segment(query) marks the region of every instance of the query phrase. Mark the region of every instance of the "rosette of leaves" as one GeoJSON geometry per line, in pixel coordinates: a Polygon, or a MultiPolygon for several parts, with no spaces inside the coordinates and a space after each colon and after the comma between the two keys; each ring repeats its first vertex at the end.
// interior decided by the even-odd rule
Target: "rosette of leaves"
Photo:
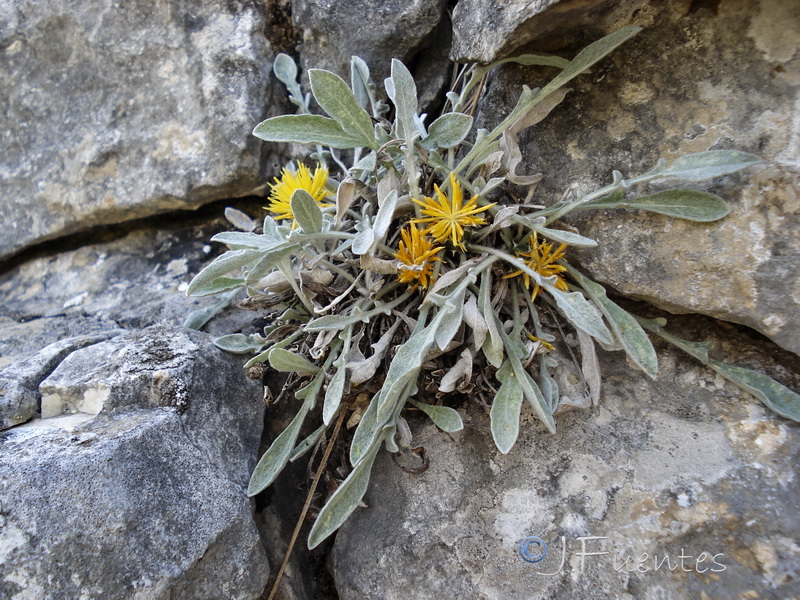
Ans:
{"type": "Polygon", "coordinates": [[[521,159],[517,133],[544,118],[566,95],[565,85],[635,34],[639,28],[627,27],[588,46],[571,60],[535,54],[509,59],[523,64],[556,67],[560,72],[540,90],[523,89],[514,110],[492,131],[474,130],[471,114],[481,79],[498,64],[464,66],[447,98],[445,112],[430,122],[420,113],[415,82],[407,67],[395,59],[383,86],[392,106],[380,101],[366,64],[354,56],[349,84],[330,71],[310,70],[311,95],[302,94],[293,60],[280,54],[273,63],[276,75],[286,86],[298,113],[266,119],[253,132],[268,142],[297,142],[314,146],[313,157],[325,168],[338,169],[339,179],[326,182],[331,199],[323,204],[302,188],[293,191],[283,222],[266,215],[261,231],[226,232],[211,239],[230,246],[192,280],[188,295],[229,294],[244,289],[249,303],[273,311],[272,324],[260,335],[231,334],[216,341],[226,351],[255,354],[247,364],[265,363],[288,375],[300,405],[295,417],[261,458],[252,476],[248,494],[255,495],[272,483],[285,466],[311,449],[334,423],[353,425],[349,472],[319,513],[307,543],[313,548],[335,531],[357,507],[367,489],[372,464],[382,446],[394,453],[411,446],[403,410],[412,407],[427,414],[442,430],[452,432],[464,427],[458,412],[438,401],[457,391],[475,393],[490,405],[491,433],[500,452],[509,453],[518,436],[521,406],[527,402],[549,432],[555,431],[555,414],[563,400],[554,373],[563,357],[550,351],[565,334],[577,339],[581,357],[579,367],[590,403],[599,400],[601,380],[594,344],[626,352],[631,364],[655,379],[659,361],[645,329],[674,343],[760,399],[778,413],[796,420],[800,417],[800,397],[766,376],[711,359],[707,348],[670,336],[659,322],[636,318],[611,300],[604,289],[564,260],[570,246],[594,247],[596,242],[560,225],[559,219],[572,211],[616,207],[645,210],[700,222],[714,222],[729,213],[725,201],[711,193],[680,189],[633,195],[647,183],[669,179],[695,182],[737,171],[758,161],[756,156],[736,151],[713,151],[685,156],[668,165],[661,161],[649,172],[628,178],[614,171],[612,183],[585,196],[545,207],[516,202],[506,192],[506,184],[530,185],[539,179],[515,172],[521,159]],[[300,432],[311,415],[320,415],[321,424],[301,441],[300,432]],[[436,221],[432,198],[438,198],[444,224],[436,221]],[[430,240],[438,224],[451,238],[430,240]],[[312,114],[311,97],[324,114],[312,114]]]}

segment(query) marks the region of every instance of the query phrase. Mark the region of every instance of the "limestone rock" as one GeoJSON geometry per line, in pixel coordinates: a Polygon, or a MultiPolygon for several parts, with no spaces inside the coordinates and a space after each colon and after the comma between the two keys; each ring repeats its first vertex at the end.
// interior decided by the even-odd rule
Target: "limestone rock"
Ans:
{"type": "Polygon", "coordinates": [[[4,158],[0,167],[1,222],[0,257],[7,257],[25,246],[102,224],[124,221],[178,208],[193,208],[210,200],[243,195],[259,185],[260,142],[249,133],[264,115],[269,90],[270,50],[264,34],[264,5],[247,0],[233,2],[188,0],[165,3],[134,1],[118,5],[107,0],[49,2],[4,0],[0,5],[0,100],[5,109],[0,119],[0,151],[4,158]]]}
{"type": "MultiPolygon", "coordinates": [[[[599,407],[559,416],[557,433],[550,436],[525,407],[518,444],[505,456],[493,446],[486,411],[473,404],[466,412],[466,430],[448,436],[426,421],[413,422],[414,444],[426,447],[431,467],[421,475],[403,473],[385,452],[377,459],[365,501],[369,508],[357,510],[338,532],[334,554],[334,575],[341,600],[365,598],[405,599],[560,600],[595,597],[626,599],[689,598],[735,598],[744,592],[758,598],[794,598],[800,593],[798,531],[798,482],[795,475],[800,427],[774,416],[756,401],[682,355],[660,346],[661,372],[656,383],[627,367],[614,355],[603,354],[604,392],[599,407]],[[521,541],[534,535],[547,544],[546,556],[540,563],[526,563],[518,552],[521,541]],[[583,541],[586,553],[606,553],[581,557],[581,536],[602,538],[583,541]],[[562,539],[567,552],[562,566],[562,539]]],[[[531,560],[542,554],[533,540],[526,551],[531,560]]]]}
{"type": "Polygon", "coordinates": [[[119,329],[92,335],[86,335],[62,339],[47,346],[35,354],[0,370],[0,431],[21,424],[40,414],[41,397],[39,393],[39,385],[68,354],[83,347],[100,342],[119,334],[119,329]]]}
{"type": "MultiPolygon", "coordinates": [[[[384,76],[388,76],[391,57],[408,62],[417,55],[421,58],[429,54],[424,49],[436,42],[435,36],[445,35],[436,31],[445,10],[445,0],[424,0],[375,2],[371,0],[346,1],[340,0],[294,0],[292,8],[293,22],[303,33],[301,56],[303,69],[322,68],[333,71],[349,81],[351,55],[358,55],[368,63],[377,87],[382,90],[384,76]]],[[[440,60],[438,64],[443,69],[447,69],[446,61],[440,60]]],[[[443,53],[440,59],[446,59],[443,53]]]]}
{"type": "MultiPolygon", "coordinates": [[[[765,162],[738,174],[689,187],[715,192],[730,202],[731,214],[719,223],[700,224],[634,211],[585,211],[570,220],[583,234],[599,241],[599,248],[567,254],[568,260],[580,262],[589,273],[627,296],[644,299],[676,313],[695,312],[751,326],[793,352],[800,352],[800,203],[797,192],[800,170],[797,149],[800,119],[797,100],[800,95],[800,54],[797,50],[800,13],[796,4],[765,0],[758,3],[735,0],[718,4],[656,3],[633,20],[646,28],[586,74],[570,83],[571,92],[549,117],[519,137],[525,158],[517,173],[544,173],[533,201],[549,205],[565,196],[572,199],[610,183],[613,168],[630,177],[645,172],[661,157],[670,162],[680,155],[712,149],[737,149],[761,156],[765,162]]],[[[481,126],[491,127],[514,106],[521,84],[538,87],[554,75],[539,69],[511,67],[496,74],[482,105],[481,126]]],[[[658,191],[654,186],[631,194],[658,191]]]]}
{"type": "Polygon", "coordinates": [[[488,63],[512,53],[517,49],[534,40],[563,38],[564,34],[578,29],[599,31],[617,28],[648,5],[648,0],[629,0],[625,2],[601,0],[460,0],[453,9],[453,44],[450,57],[455,61],[488,63]]]}
{"type": "Polygon", "coordinates": [[[262,429],[263,406],[258,389],[244,378],[240,365],[213,347],[205,334],[158,326],[79,349],[68,356],[40,386],[51,418],[33,421],[0,434],[0,501],[2,520],[0,531],[0,597],[19,599],[72,598],[201,599],[255,599],[263,590],[269,569],[245,491],[262,429]],[[63,415],[53,407],[60,402],[63,415]]]}
{"type": "MultiPolygon", "coordinates": [[[[216,233],[231,227],[219,219],[204,224],[192,220],[162,228],[142,227],[115,239],[91,243],[55,254],[33,258],[0,276],[1,316],[26,323],[0,329],[0,361],[15,353],[24,357],[61,338],[75,336],[86,330],[96,331],[98,327],[135,329],[157,324],[181,325],[192,311],[211,306],[220,300],[216,297],[186,298],[185,292],[191,280],[224,246],[207,242],[216,233]],[[20,347],[18,336],[25,336],[25,343],[20,347]]],[[[207,330],[221,335],[235,331],[254,320],[254,312],[230,309],[207,326],[207,330]]]]}

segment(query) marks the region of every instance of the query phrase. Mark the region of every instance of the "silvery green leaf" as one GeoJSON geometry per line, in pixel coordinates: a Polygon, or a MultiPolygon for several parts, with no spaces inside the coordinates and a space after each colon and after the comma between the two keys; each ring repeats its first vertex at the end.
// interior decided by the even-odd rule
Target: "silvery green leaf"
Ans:
{"type": "Polygon", "coordinates": [[[454,284],[461,281],[465,274],[479,263],[479,259],[475,258],[466,261],[454,269],[448,271],[439,277],[427,293],[432,297],[438,294],[454,284]]]}
{"type": "Polygon", "coordinates": [[[544,424],[550,433],[555,433],[556,427],[552,414],[552,410],[546,401],[539,387],[527,371],[522,368],[521,375],[515,365],[515,371],[522,387],[524,396],[534,410],[537,415],[544,424]]]}
{"type": "Polygon", "coordinates": [[[372,151],[366,155],[359,160],[353,167],[354,170],[369,171],[375,170],[377,161],[377,157],[376,152],[372,151]]]}
{"type": "Polygon", "coordinates": [[[656,333],[663,338],[699,360],[705,364],[708,364],[710,360],[709,353],[712,345],[708,342],[692,342],[673,336],[662,329],[666,322],[664,319],[648,319],[636,317],[637,322],[638,322],[647,329],[656,333]]]}
{"type": "Polygon", "coordinates": [[[577,328],[582,330],[602,342],[609,344],[613,343],[613,336],[604,323],[602,316],[594,306],[588,302],[581,292],[564,292],[551,285],[545,285],[546,289],[554,298],[559,308],[567,319],[577,328]]]}
{"type": "Polygon", "coordinates": [[[336,490],[322,509],[315,522],[309,535],[308,544],[309,549],[313,549],[329,536],[337,530],[357,507],[367,490],[371,468],[380,446],[376,444],[363,459],[358,463],[350,474],[336,490]]]}
{"type": "Polygon", "coordinates": [[[318,115],[304,115],[286,115],[270,118],[260,123],[253,131],[253,135],[265,141],[278,142],[296,142],[306,144],[319,144],[341,149],[357,148],[365,145],[360,137],[342,128],[336,120],[318,115]]]}
{"type": "Polygon", "coordinates": [[[375,239],[374,231],[369,222],[368,217],[364,217],[362,221],[357,222],[355,227],[357,232],[351,247],[352,252],[356,255],[366,254],[372,246],[375,239]]]}
{"type": "Polygon", "coordinates": [[[722,198],[711,193],[692,190],[681,190],[677,189],[664,191],[647,196],[638,198],[612,200],[608,199],[583,205],[579,208],[624,208],[644,210],[678,218],[699,222],[711,222],[721,219],[730,212],[728,205],[722,198]]]}
{"type": "Polygon", "coordinates": [[[395,435],[385,435],[383,439],[384,443],[384,446],[388,452],[393,453],[399,452],[400,448],[395,439],[395,435]]]}
{"type": "Polygon", "coordinates": [[[445,114],[436,119],[430,126],[428,130],[428,136],[423,139],[421,143],[426,149],[441,148],[451,148],[461,143],[469,133],[473,123],[473,118],[463,113],[455,112],[445,114]]]}
{"type": "Polygon", "coordinates": [[[598,244],[595,240],[567,231],[548,228],[541,225],[530,224],[530,227],[545,237],[554,241],[572,246],[585,247],[596,247],[598,244]]]}
{"type": "Polygon", "coordinates": [[[282,232],[285,228],[281,227],[271,216],[267,215],[264,219],[263,226],[263,235],[277,241],[286,241],[286,235],[282,232]]]}
{"type": "Polygon", "coordinates": [[[457,411],[452,408],[443,406],[435,406],[420,402],[409,400],[411,404],[426,414],[434,423],[438,427],[447,433],[451,433],[462,430],[464,426],[461,418],[457,411]]]}
{"type": "Polygon", "coordinates": [[[435,335],[435,341],[440,350],[444,351],[453,339],[458,331],[463,321],[463,308],[466,290],[465,286],[460,286],[455,294],[449,297],[446,301],[444,306],[439,311],[446,311],[441,317],[435,335]]]}
{"type": "Polygon", "coordinates": [[[269,358],[269,363],[276,371],[283,372],[296,373],[302,375],[315,375],[320,369],[303,356],[286,350],[281,348],[274,348],[270,351],[269,358]]]}
{"type": "Polygon", "coordinates": [[[429,326],[415,333],[403,344],[399,346],[388,370],[378,405],[377,421],[385,421],[400,400],[409,383],[416,381],[421,366],[434,342],[438,323],[435,318],[429,326]]]}
{"type": "Polygon", "coordinates": [[[473,331],[473,340],[476,353],[480,350],[488,334],[488,327],[486,321],[478,308],[476,297],[470,294],[468,299],[464,305],[463,314],[464,321],[473,331]]]}
{"type": "Polygon", "coordinates": [[[414,124],[414,118],[418,110],[417,89],[412,75],[401,61],[392,58],[391,67],[392,94],[391,98],[396,108],[397,131],[400,137],[411,143],[417,130],[414,124]]]}
{"type": "Polygon", "coordinates": [[[699,181],[735,172],[762,160],[758,157],[748,153],[732,150],[715,150],[686,155],[679,158],[669,167],[662,171],[663,176],[671,176],[691,181],[699,181]]]}
{"type": "Polygon", "coordinates": [[[550,66],[563,69],[569,65],[569,61],[561,57],[552,55],[531,53],[503,59],[496,61],[486,67],[494,67],[506,63],[512,62],[528,66],[550,66]]]}
{"type": "Polygon", "coordinates": [[[632,362],[653,379],[657,377],[658,367],[658,360],[656,352],[648,336],[633,316],[609,299],[603,287],[587,278],[570,266],[569,271],[573,277],[589,295],[604,315],[616,337],[632,362]]]}
{"type": "Polygon", "coordinates": [[[322,228],[322,213],[320,207],[312,196],[305,190],[301,189],[297,189],[292,194],[290,202],[293,216],[295,220],[302,229],[304,233],[311,234],[320,232],[322,228]]]}
{"type": "Polygon", "coordinates": [[[337,369],[330,381],[326,390],[323,407],[323,421],[325,425],[329,425],[338,411],[343,396],[347,370],[345,366],[341,364],[337,369]]]}
{"type": "Polygon", "coordinates": [[[304,405],[298,412],[290,424],[275,440],[259,461],[250,479],[247,492],[248,496],[254,496],[270,485],[285,466],[294,447],[299,433],[308,411],[304,405]]]}
{"type": "Polygon", "coordinates": [[[288,55],[284,53],[280,53],[273,59],[273,71],[278,79],[289,88],[296,85],[298,70],[294,60],[288,55]]]}
{"type": "Polygon", "coordinates": [[[519,422],[523,396],[523,391],[519,381],[516,377],[510,364],[507,360],[497,372],[496,376],[501,385],[492,403],[490,414],[490,423],[492,435],[497,447],[502,454],[507,454],[516,442],[519,431],[519,422]]]}
{"type": "Polygon", "coordinates": [[[315,407],[317,399],[322,389],[325,379],[325,374],[321,369],[310,382],[295,393],[295,397],[298,399],[304,400],[303,406],[310,410],[311,410],[315,407]]]}
{"type": "Polygon", "coordinates": [[[748,369],[723,363],[710,358],[708,365],[728,380],[756,397],[774,412],[796,422],[800,422],[800,396],[788,388],[762,373],[748,369]]]}
{"type": "Polygon", "coordinates": [[[484,197],[492,191],[497,188],[505,182],[505,177],[493,177],[487,182],[485,187],[480,191],[480,196],[484,197]]]}
{"type": "Polygon", "coordinates": [[[491,301],[491,276],[489,271],[482,274],[478,303],[483,317],[487,325],[488,335],[485,340],[482,347],[483,352],[490,364],[496,368],[500,368],[503,362],[503,352],[504,344],[497,325],[497,319],[491,301]]]}
{"type": "Polygon", "coordinates": [[[558,363],[544,354],[540,354],[540,388],[547,404],[552,412],[558,406],[559,400],[559,389],[558,384],[554,378],[549,374],[548,366],[557,367],[558,363]]]}
{"type": "Polygon", "coordinates": [[[245,281],[247,285],[253,285],[271,272],[276,268],[280,268],[281,263],[294,254],[299,247],[298,244],[281,243],[270,249],[261,251],[261,258],[251,269],[247,274],[245,281]]]}
{"type": "Polygon", "coordinates": [[[368,114],[360,105],[353,93],[344,81],[334,73],[320,69],[311,69],[308,73],[313,94],[319,105],[324,111],[338,122],[342,129],[360,140],[362,146],[377,149],[375,142],[372,120],[368,114]]]}
{"type": "Polygon", "coordinates": [[[368,318],[372,311],[364,313],[358,313],[345,316],[339,315],[328,315],[316,318],[305,327],[306,331],[316,331],[329,329],[338,330],[343,329],[349,325],[353,324],[368,318]]]}
{"type": "Polygon", "coordinates": [[[392,189],[381,202],[373,224],[373,229],[374,243],[382,241],[387,232],[393,218],[398,199],[397,189],[392,189]]]}
{"type": "MultiPolygon", "coordinates": [[[[219,277],[205,285],[198,287],[195,291],[194,296],[204,296],[213,295],[240,289],[244,284],[244,279],[238,278],[219,277]]],[[[195,329],[199,329],[231,302],[229,300],[217,308],[210,307],[193,311],[187,318],[184,327],[195,329]],[[206,319],[200,323],[202,318],[206,319]]],[[[216,303],[213,307],[217,307],[216,303]]]]}
{"type": "Polygon", "coordinates": [[[365,455],[368,449],[372,447],[384,423],[377,420],[377,408],[381,392],[379,391],[371,400],[365,412],[363,413],[354,433],[349,452],[351,465],[355,465],[359,463],[365,455]]]}
{"type": "Polygon", "coordinates": [[[223,243],[232,246],[237,246],[241,248],[265,249],[274,247],[284,241],[282,240],[277,241],[273,238],[262,234],[258,234],[241,232],[223,232],[213,236],[210,241],[223,243]]]}
{"type": "Polygon", "coordinates": [[[242,231],[246,232],[250,232],[254,231],[257,225],[255,221],[242,211],[231,207],[226,207],[224,211],[224,216],[233,226],[242,231]]]}
{"type": "Polygon", "coordinates": [[[317,331],[327,329],[333,329],[338,330],[343,329],[349,325],[362,321],[367,322],[371,317],[382,313],[387,314],[405,300],[407,296],[399,296],[398,298],[386,304],[382,304],[366,312],[358,312],[346,316],[334,315],[327,315],[313,320],[305,326],[305,331],[317,331]]]}
{"type": "Polygon", "coordinates": [[[253,357],[245,363],[244,368],[247,369],[257,364],[266,362],[268,360],[268,356],[271,349],[267,349],[253,357]]]}
{"type": "Polygon", "coordinates": [[[800,422],[800,396],[791,390],[766,375],[752,370],[723,363],[709,357],[710,344],[706,342],[690,342],[667,333],[662,329],[663,321],[638,318],[637,321],[647,328],[702,362],[736,385],[753,395],[778,414],[787,418],[800,422]]]}
{"type": "Polygon", "coordinates": [[[578,53],[561,72],[542,89],[539,95],[543,97],[561,87],[578,75],[585,71],[642,29],[638,26],[627,26],[591,44],[578,53]]]}
{"type": "Polygon", "coordinates": [[[220,292],[227,291],[228,293],[221,299],[213,305],[193,311],[186,317],[183,326],[188,329],[200,330],[206,324],[229,305],[244,282],[240,279],[236,279],[220,278],[215,281],[221,287],[220,292]]]}
{"type": "Polygon", "coordinates": [[[367,64],[364,60],[357,56],[351,56],[351,61],[350,65],[351,71],[351,87],[358,103],[361,107],[366,109],[371,103],[370,94],[370,82],[371,82],[369,69],[367,64]]]}
{"type": "Polygon", "coordinates": [[[203,269],[194,277],[187,290],[186,295],[190,296],[215,294],[221,292],[217,280],[235,270],[253,263],[260,258],[261,253],[252,249],[244,249],[227,252],[221,255],[203,269]]]}
{"type": "Polygon", "coordinates": [[[529,403],[538,417],[551,433],[555,433],[555,423],[552,416],[552,410],[536,383],[528,373],[522,364],[520,356],[527,354],[527,350],[522,347],[518,349],[514,346],[522,346],[518,340],[512,340],[498,322],[499,331],[507,350],[508,363],[512,368],[514,376],[522,389],[524,397],[529,403]]]}
{"type": "Polygon", "coordinates": [[[231,334],[219,337],[213,340],[214,345],[225,351],[236,354],[247,354],[258,351],[264,345],[264,341],[256,341],[247,335],[241,334],[231,334]]]}
{"type": "Polygon", "coordinates": [[[599,401],[601,392],[601,372],[592,337],[580,330],[576,330],[579,342],[581,354],[581,370],[588,386],[593,405],[597,405],[599,401]]]}
{"type": "Polygon", "coordinates": [[[336,195],[336,204],[335,223],[338,228],[341,224],[345,214],[352,204],[355,198],[355,180],[348,177],[339,184],[336,195]]]}
{"type": "Polygon", "coordinates": [[[327,427],[326,425],[322,425],[301,441],[294,449],[289,458],[289,462],[293,462],[307,453],[319,440],[327,427]]]}

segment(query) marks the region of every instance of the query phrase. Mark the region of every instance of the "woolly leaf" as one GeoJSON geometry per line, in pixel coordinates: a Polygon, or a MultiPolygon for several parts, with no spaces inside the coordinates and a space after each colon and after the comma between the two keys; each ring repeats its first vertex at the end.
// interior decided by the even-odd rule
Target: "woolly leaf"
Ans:
{"type": "Polygon", "coordinates": [[[186,293],[187,296],[198,296],[214,294],[218,293],[230,283],[230,279],[226,278],[221,285],[216,281],[233,271],[253,263],[260,258],[261,253],[252,249],[245,249],[226,252],[218,257],[195,276],[189,286],[186,293]]]}
{"type": "Polygon", "coordinates": [[[414,120],[418,108],[417,89],[412,75],[401,61],[392,58],[391,67],[391,91],[390,96],[396,108],[396,114],[397,132],[399,136],[410,142],[413,138],[416,131],[414,120]]]}
{"type": "Polygon", "coordinates": [[[731,212],[726,202],[717,195],[703,191],[674,189],[660,192],[644,197],[621,200],[600,201],[584,205],[579,208],[624,208],[644,210],[682,219],[699,222],[710,222],[719,220],[731,212]]]}
{"type": "Polygon", "coordinates": [[[749,153],[733,150],[715,150],[686,155],[679,158],[669,167],[661,171],[663,175],[676,177],[691,181],[699,181],[734,172],[761,161],[759,157],[749,153]]]}
{"type": "Polygon", "coordinates": [[[303,232],[308,234],[319,233],[322,228],[322,213],[320,207],[311,195],[306,190],[298,189],[293,192],[291,199],[291,207],[294,218],[298,225],[302,228],[303,232]]]}
{"type": "Polygon", "coordinates": [[[567,319],[575,326],[604,343],[613,344],[613,337],[603,321],[602,316],[594,306],[588,302],[581,292],[564,292],[551,285],[544,284],[549,293],[554,297],[559,308],[567,319]]]}
{"type": "Polygon", "coordinates": [[[322,509],[311,530],[308,541],[308,548],[313,549],[338,529],[357,507],[367,490],[371,469],[380,445],[376,443],[368,454],[358,463],[350,474],[336,490],[322,509]]]}
{"type": "Polygon", "coordinates": [[[422,140],[421,145],[427,149],[440,148],[450,148],[454,147],[462,142],[470,132],[473,122],[472,116],[457,112],[445,114],[436,119],[430,126],[428,130],[428,136],[422,140]]]}
{"type": "Polygon", "coordinates": [[[411,404],[426,414],[434,423],[434,424],[445,432],[452,433],[463,429],[463,422],[457,411],[452,408],[443,406],[435,406],[425,403],[409,400],[411,404]]]}
{"type": "Polygon", "coordinates": [[[496,445],[502,454],[506,454],[510,451],[517,439],[519,431],[519,421],[523,397],[523,390],[510,364],[507,360],[496,374],[497,379],[501,381],[501,385],[492,403],[490,414],[490,423],[492,435],[496,445]]]}
{"type": "Polygon", "coordinates": [[[259,461],[250,479],[247,492],[248,496],[254,496],[270,485],[284,468],[295,446],[297,438],[308,411],[305,407],[301,408],[289,425],[275,440],[259,461]]]}
{"type": "Polygon", "coordinates": [[[570,274],[590,296],[606,318],[613,332],[632,362],[653,379],[657,377],[658,367],[658,360],[656,352],[648,336],[633,316],[609,299],[604,288],[600,285],[588,279],[572,267],[568,267],[570,274]]]}
{"type": "Polygon", "coordinates": [[[230,334],[214,339],[214,345],[223,350],[235,354],[247,354],[253,352],[257,352],[264,345],[263,341],[254,340],[250,336],[242,334],[230,334]]]}
{"type": "Polygon", "coordinates": [[[308,73],[312,92],[319,105],[325,112],[336,120],[343,130],[360,140],[360,146],[376,149],[372,120],[361,106],[351,90],[341,78],[332,72],[320,69],[311,69],[308,73]]]}
{"type": "Polygon", "coordinates": [[[269,363],[276,371],[283,372],[296,373],[302,375],[315,375],[320,369],[304,357],[300,355],[281,348],[273,348],[269,355],[269,363]]]}

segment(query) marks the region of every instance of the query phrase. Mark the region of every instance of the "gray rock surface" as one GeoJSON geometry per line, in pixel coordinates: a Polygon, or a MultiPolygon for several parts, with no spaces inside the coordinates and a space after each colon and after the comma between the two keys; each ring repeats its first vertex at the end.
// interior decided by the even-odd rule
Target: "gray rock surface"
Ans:
{"type": "Polygon", "coordinates": [[[123,221],[178,208],[195,207],[210,200],[243,195],[259,185],[260,142],[249,134],[264,115],[269,93],[270,47],[264,35],[264,4],[248,0],[234,2],[187,0],[166,3],[56,0],[52,2],[3,0],[0,5],[0,102],[4,107],[0,122],[0,182],[2,235],[0,239],[0,259],[28,245],[97,225],[123,221]]]}
{"type": "Polygon", "coordinates": [[[76,350],[105,340],[119,334],[122,330],[112,330],[103,333],[66,338],[50,344],[32,356],[17,361],[7,367],[0,369],[0,431],[25,422],[40,414],[41,397],[39,391],[39,385],[59,364],[67,356],[76,350]]]}
{"type": "MultiPolygon", "coordinates": [[[[630,20],[646,28],[586,74],[569,83],[573,90],[548,118],[519,137],[526,165],[517,171],[545,174],[533,201],[548,204],[595,190],[610,182],[613,168],[630,177],[648,171],[660,156],[671,162],[680,155],[712,149],[738,149],[762,156],[764,162],[739,174],[696,186],[722,195],[730,202],[731,214],[719,223],[701,224],[633,211],[587,211],[572,220],[582,234],[600,241],[600,247],[584,252],[568,251],[567,260],[579,261],[597,279],[607,283],[626,295],[644,299],[676,313],[695,312],[751,326],[793,352],[800,352],[800,208],[797,192],[800,171],[797,142],[800,135],[800,54],[797,50],[800,13],[797,4],[768,0],[756,3],[732,0],[722,3],[656,3],[630,20]]],[[[490,83],[479,120],[484,126],[496,123],[515,104],[521,84],[537,87],[554,75],[540,70],[514,67],[502,70],[490,83]]],[[[630,23],[622,20],[614,28],[630,23]]]]}
{"type": "MultiPolygon", "coordinates": [[[[215,304],[219,298],[187,298],[184,292],[191,278],[214,253],[214,248],[206,240],[226,225],[220,218],[204,225],[194,222],[161,230],[142,228],[114,240],[92,244],[54,255],[33,259],[0,276],[0,293],[5,298],[0,310],[0,430],[38,417],[40,401],[39,384],[73,351],[83,346],[101,341],[126,329],[135,330],[159,323],[180,326],[192,311],[215,304]]],[[[252,311],[229,307],[205,327],[219,335],[249,326],[256,316],[252,311]]]]}
{"type": "Polygon", "coordinates": [[[532,41],[563,38],[565,34],[577,30],[612,31],[649,6],[648,0],[628,0],[623,2],[605,0],[460,0],[453,9],[453,43],[450,55],[454,61],[487,63],[513,53],[520,47],[532,41]]]}
{"type": "MultiPolygon", "coordinates": [[[[358,55],[369,64],[374,81],[381,91],[384,77],[389,76],[390,58],[397,58],[409,63],[416,57],[423,58],[428,54],[425,47],[436,46],[436,36],[449,38],[449,33],[435,30],[444,16],[445,0],[394,0],[379,2],[368,0],[345,1],[341,0],[294,0],[292,4],[292,16],[295,26],[301,30],[303,41],[300,50],[303,69],[322,68],[334,71],[349,81],[351,55],[358,55]]],[[[441,69],[447,70],[446,49],[438,63],[441,69]]]]}
{"type": "Polygon", "coordinates": [[[40,386],[46,417],[0,433],[0,503],[3,523],[0,532],[0,596],[11,599],[81,598],[189,599],[258,598],[270,572],[244,489],[255,462],[262,424],[263,406],[257,386],[247,383],[240,365],[213,347],[205,334],[160,325],[79,349],[68,356],[40,386]]]}
{"type": "MultiPolygon", "coordinates": [[[[556,435],[549,435],[525,406],[518,443],[506,456],[493,446],[486,410],[473,404],[466,409],[466,430],[448,436],[424,420],[413,421],[414,443],[426,447],[431,467],[420,476],[404,473],[385,452],[376,462],[364,509],[358,509],[337,535],[334,554],[334,573],[341,600],[377,598],[387,599],[566,600],[585,598],[653,600],[668,598],[792,598],[800,595],[799,492],[796,474],[799,426],[774,416],[753,399],[677,352],[659,345],[661,372],[656,383],[626,367],[617,354],[603,354],[604,392],[598,408],[558,416],[556,435]],[[526,563],[517,552],[521,540],[536,535],[548,545],[546,558],[537,564],[526,563]],[[585,541],[585,552],[608,552],[584,557],[581,568],[581,536],[605,538],[585,541]],[[560,569],[563,536],[567,554],[560,569]]],[[[732,338],[721,344],[725,349],[747,354],[732,338]]],[[[533,559],[539,550],[534,544],[528,552],[533,559]]]]}
{"type": "MultiPolygon", "coordinates": [[[[0,327],[0,367],[14,355],[26,356],[59,339],[105,328],[137,329],[157,324],[181,325],[191,311],[214,305],[219,298],[186,298],[185,292],[192,277],[217,255],[224,246],[207,242],[215,233],[232,227],[220,218],[205,222],[197,220],[165,224],[161,229],[151,222],[115,239],[87,243],[81,247],[31,259],[0,275],[0,317],[25,323],[8,323],[7,328],[0,327]]],[[[219,336],[234,331],[254,318],[253,312],[230,310],[206,327],[219,336]]]]}

